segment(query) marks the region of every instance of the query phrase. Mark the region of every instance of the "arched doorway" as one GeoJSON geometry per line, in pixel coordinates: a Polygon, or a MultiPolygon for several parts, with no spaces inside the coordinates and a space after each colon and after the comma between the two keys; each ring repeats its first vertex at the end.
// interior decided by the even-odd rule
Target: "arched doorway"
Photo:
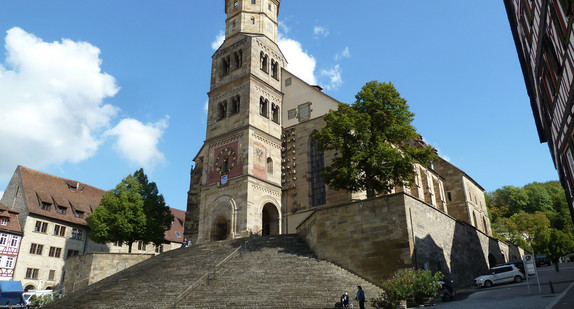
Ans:
{"type": "Polygon", "coordinates": [[[27,292],[27,291],[36,289],[36,287],[34,285],[30,284],[28,286],[27,284],[24,288],[25,291],[27,292]]]}
{"type": "Polygon", "coordinates": [[[262,214],[262,235],[266,236],[267,235],[275,235],[279,234],[279,214],[275,205],[268,203],[263,207],[262,214]]]}
{"type": "Polygon", "coordinates": [[[220,240],[224,240],[228,238],[228,230],[229,232],[228,225],[228,221],[225,217],[220,217],[216,220],[213,232],[213,240],[216,241],[220,240]]]}

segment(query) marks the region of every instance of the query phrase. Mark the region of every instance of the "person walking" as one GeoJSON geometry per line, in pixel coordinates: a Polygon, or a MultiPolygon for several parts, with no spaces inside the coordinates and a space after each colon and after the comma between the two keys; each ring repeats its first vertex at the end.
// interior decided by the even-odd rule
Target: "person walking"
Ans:
{"type": "Polygon", "coordinates": [[[364,302],[365,304],[365,295],[364,291],[361,286],[357,286],[358,290],[356,294],[355,300],[359,302],[360,309],[365,309],[364,302]]]}

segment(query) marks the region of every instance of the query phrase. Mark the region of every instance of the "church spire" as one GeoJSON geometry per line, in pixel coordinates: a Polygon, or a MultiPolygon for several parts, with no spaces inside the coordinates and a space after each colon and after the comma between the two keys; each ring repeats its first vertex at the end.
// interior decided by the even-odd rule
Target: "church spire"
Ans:
{"type": "Polygon", "coordinates": [[[274,42],[277,42],[277,20],[280,3],[280,0],[226,0],[226,4],[225,11],[227,15],[226,24],[226,40],[239,33],[257,34],[266,36],[274,42]]]}

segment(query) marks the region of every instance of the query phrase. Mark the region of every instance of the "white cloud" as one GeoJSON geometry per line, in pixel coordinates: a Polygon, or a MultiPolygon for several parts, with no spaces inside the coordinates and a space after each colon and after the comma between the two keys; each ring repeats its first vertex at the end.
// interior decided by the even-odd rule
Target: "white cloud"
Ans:
{"type": "Polygon", "coordinates": [[[321,73],[322,76],[326,76],[329,80],[329,84],[325,85],[326,90],[332,90],[337,89],[341,86],[342,82],[342,75],[340,66],[337,63],[332,69],[328,70],[322,70],[321,73]]]}
{"type": "Polygon", "coordinates": [[[225,39],[225,35],[224,31],[220,31],[213,42],[212,42],[211,46],[213,50],[217,50],[223,43],[225,39]]]}
{"type": "Polygon", "coordinates": [[[342,60],[344,58],[350,58],[351,55],[350,54],[349,47],[345,47],[345,49],[341,52],[335,55],[335,60],[338,61],[342,60]]]}
{"type": "Polygon", "coordinates": [[[288,70],[306,82],[312,85],[318,84],[314,73],[316,65],[316,61],[314,57],[303,50],[301,43],[292,39],[285,38],[280,36],[278,42],[279,47],[285,56],[288,62],[287,69],[288,70]]]}
{"type": "Polygon", "coordinates": [[[156,164],[165,162],[165,155],[159,151],[157,147],[159,141],[168,125],[169,116],[166,116],[165,118],[155,123],[149,124],[144,124],[137,120],[128,118],[123,120],[116,126],[112,129],[107,131],[106,135],[118,137],[113,148],[124,157],[131,161],[136,163],[145,169],[152,169],[156,164]]]}
{"type": "Polygon", "coordinates": [[[114,96],[119,90],[113,77],[101,71],[100,49],[86,42],[76,42],[66,39],[59,42],[45,43],[39,38],[16,27],[7,31],[5,47],[6,51],[6,62],[0,65],[0,145],[4,145],[0,160],[0,178],[10,176],[18,164],[26,165],[36,168],[67,162],[76,163],[93,156],[101,143],[100,135],[118,111],[116,107],[102,103],[105,98],[114,96]]]}
{"type": "Polygon", "coordinates": [[[322,37],[324,38],[328,36],[329,35],[329,31],[324,27],[320,26],[315,26],[313,32],[316,37],[322,37]]]}
{"type": "Polygon", "coordinates": [[[209,99],[207,99],[203,107],[202,123],[206,125],[207,123],[208,112],[209,104],[209,99]]]}

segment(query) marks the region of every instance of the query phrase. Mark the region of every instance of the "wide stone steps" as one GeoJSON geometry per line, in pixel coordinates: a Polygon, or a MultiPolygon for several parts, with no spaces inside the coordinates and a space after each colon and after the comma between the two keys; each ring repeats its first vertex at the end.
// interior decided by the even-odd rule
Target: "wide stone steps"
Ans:
{"type": "Polygon", "coordinates": [[[361,278],[329,262],[316,259],[308,246],[295,235],[278,235],[280,236],[256,237],[198,245],[170,251],[154,257],[65,297],[52,304],[49,308],[333,308],[342,293],[347,290],[353,299],[357,285],[361,284],[370,298],[378,295],[380,289],[361,278]],[[228,258],[216,270],[214,279],[213,266],[228,258]],[[209,281],[205,274],[210,270],[209,281]],[[237,252],[229,257],[233,251],[237,252]],[[246,245],[240,248],[247,241],[246,245]]]}

